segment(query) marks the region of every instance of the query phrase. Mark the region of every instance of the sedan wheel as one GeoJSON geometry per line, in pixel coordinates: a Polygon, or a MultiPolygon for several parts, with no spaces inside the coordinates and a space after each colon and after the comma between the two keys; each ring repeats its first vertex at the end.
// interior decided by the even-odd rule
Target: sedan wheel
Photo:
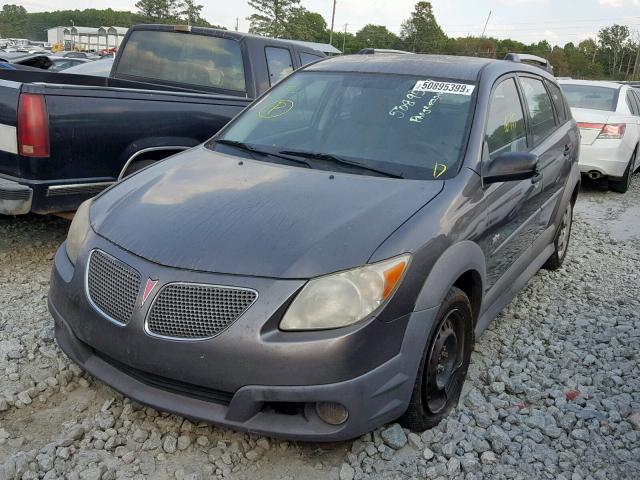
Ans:
{"type": "Polygon", "coordinates": [[[637,149],[633,154],[633,155],[626,169],[622,179],[613,181],[611,179],[609,182],[610,189],[616,192],[621,193],[626,193],[630,187],[635,168],[636,161],[637,155],[637,149]]]}

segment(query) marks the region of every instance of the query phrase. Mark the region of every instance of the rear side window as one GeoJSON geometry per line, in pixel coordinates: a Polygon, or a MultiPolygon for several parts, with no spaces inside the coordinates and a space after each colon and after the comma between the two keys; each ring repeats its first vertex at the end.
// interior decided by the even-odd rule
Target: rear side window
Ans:
{"type": "Polygon", "coordinates": [[[555,122],[551,100],[541,80],[528,77],[522,77],[521,82],[531,121],[531,130],[533,135],[534,145],[538,144],[548,136],[555,128],[555,122]]]}
{"type": "Polygon", "coordinates": [[[323,58],[323,57],[304,52],[300,52],[300,57],[302,66],[307,64],[323,58]]]}
{"type": "Polygon", "coordinates": [[[629,108],[633,115],[637,115],[636,116],[640,114],[639,106],[638,105],[637,100],[634,96],[631,90],[628,90],[626,96],[626,102],[629,108]]]}
{"type": "Polygon", "coordinates": [[[571,108],[579,108],[600,110],[607,111],[615,111],[618,97],[618,89],[614,88],[588,85],[568,84],[562,84],[561,87],[564,92],[568,102],[571,108]]]}
{"type": "Polygon", "coordinates": [[[265,51],[269,73],[270,85],[273,85],[293,72],[293,64],[291,55],[289,50],[284,48],[270,47],[266,47],[265,51]]]}
{"type": "Polygon", "coordinates": [[[567,114],[565,108],[565,104],[562,93],[559,87],[553,83],[549,82],[546,82],[548,87],[551,98],[555,107],[559,122],[560,125],[564,124],[567,119],[567,114]]]}
{"type": "Polygon", "coordinates": [[[491,160],[503,152],[527,151],[526,130],[524,120],[524,114],[514,78],[506,79],[496,87],[491,97],[486,135],[486,139],[491,160]]]}
{"type": "Polygon", "coordinates": [[[245,83],[243,59],[239,43],[234,40],[202,35],[169,32],[165,31],[136,31],[131,34],[122,53],[117,69],[116,74],[146,78],[176,83],[187,84],[244,92],[246,88],[245,83]]]}

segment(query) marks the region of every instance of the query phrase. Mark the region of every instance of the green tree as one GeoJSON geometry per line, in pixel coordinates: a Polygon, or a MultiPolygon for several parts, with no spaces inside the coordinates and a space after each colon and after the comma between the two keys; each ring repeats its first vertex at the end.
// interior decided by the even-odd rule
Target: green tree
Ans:
{"type": "Polygon", "coordinates": [[[27,10],[22,6],[10,4],[4,4],[0,13],[0,34],[2,37],[19,38],[24,36],[27,22],[27,10]]]}
{"type": "Polygon", "coordinates": [[[611,26],[601,29],[598,34],[599,47],[608,54],[608,59],[609,75],[615,75],[616,69],[619,65],[625,45],[630,35],[629,27],[621,25],[615,24],[611,26]]]}
{"type": "Polygon", "coordinates": [[[326,42],[328,37],[327,23],[320,13],[311,12],[302,7],[297,7],[292,9],[283,28],[282,37],[289,39],[316,42],[326,42]]]}
{"type": "Polygon", "coordinates": [[[368,24],[356,33],[355,38],[366,47],[388,49],[398,49],[401,45],[400,38],[395,34],[387,29],[385,26],[379,25],[368,24]]]}
{"type": "Polygon", "coordinates": [[[250,32],[253,33],[279,38],[283,37],[285,33],[287,24],[290,18],[300,7],[300,0],[249,0],[248,4],[257,12],[248,17],[250,24],[250,32]]]}
{"type": "Polygon", "coordinates": [[[203,5],[196,4],[194,0],[183,0],[179,7],[178,11],[180,20],[184,21],[188,25],[198,25],[202,23],[201,12],[203,8],[203,5]]]}
{"type": "Polygon", "coordinates": [[[177,0],[140,0],[134,5],[138,10],[138,14],[150,21],[158,21],[158,22],[177,19],[179,12],[179,5],[177,0]]]}
{"type": "Polygon", "coordinates": [[[424,1],[420,1],[416,5],[409,19],[404,22],[401,27],[401,35],[405,48],[413,52],[428,53],[434,53],[439,51],[445,43],[447,38],[443,31],[436,21],[431,3],[424,1]]]}

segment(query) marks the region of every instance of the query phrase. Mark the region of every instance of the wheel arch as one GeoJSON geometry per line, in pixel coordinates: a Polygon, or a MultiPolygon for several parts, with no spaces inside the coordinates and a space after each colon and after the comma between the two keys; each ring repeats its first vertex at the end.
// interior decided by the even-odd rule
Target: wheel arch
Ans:
{"type": "Polygon", "coordinates": [[[471,303],[474,320],[474,324],[478,319],[482,303],[486,273],[486,262],[484,254],[478,244],[469,240],[465,240],[449,247],[438,259],[431,270],[418,296],[415,307],[416,311],[435,307],[439,305],[452,287],[460,288],[468,297],[471,303]]]}

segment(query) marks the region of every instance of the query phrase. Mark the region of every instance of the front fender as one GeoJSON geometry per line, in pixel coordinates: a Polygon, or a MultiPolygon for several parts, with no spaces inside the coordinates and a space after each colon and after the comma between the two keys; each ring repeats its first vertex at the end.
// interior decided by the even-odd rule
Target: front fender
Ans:
{"type": "Polygon", "coordinates": [[[418,296],[414,310],[419,311],[424,310],[438,306],[455,283],[465,272],[474,271],[479,275],[482,284],[480,291],[484,291],[486,272],[486,260],[483,252],[477,244],[469,240],[465,240],[457,243],[448,248],[438,259],[431,270],[418,296]]]}

